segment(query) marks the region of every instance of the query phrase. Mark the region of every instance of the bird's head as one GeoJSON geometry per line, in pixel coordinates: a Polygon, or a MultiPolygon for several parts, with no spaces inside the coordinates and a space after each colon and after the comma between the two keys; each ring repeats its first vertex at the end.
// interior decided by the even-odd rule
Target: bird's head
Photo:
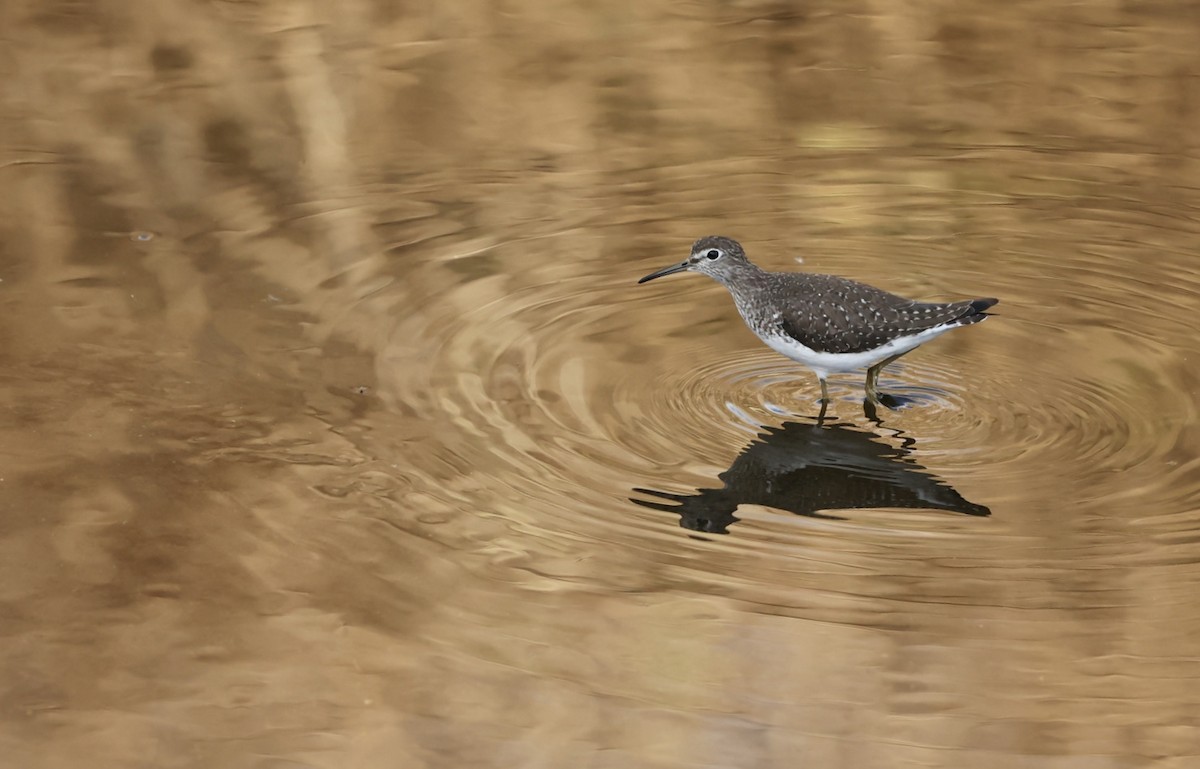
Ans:
{"type": "Polygon", "coordinates": [[[688,271],[703,273],[723,283],[734,273],[750,264],[740,244],[732,239],[720,236],[706,236],[698,240],[693,244],[689,257],[684,261],[670,266],[645,276],[638,281],[639,284],[677,272],[688,271]]]}

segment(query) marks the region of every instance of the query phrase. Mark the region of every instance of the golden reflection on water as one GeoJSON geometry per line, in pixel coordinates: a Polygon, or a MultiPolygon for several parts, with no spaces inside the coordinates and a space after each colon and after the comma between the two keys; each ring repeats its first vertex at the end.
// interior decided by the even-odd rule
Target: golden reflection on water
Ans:
{"type": "Polygon", "coordinates": [[[0,429],[0,753],[11,766],[504,766],[1189,767],[1199,762],[1200,497],[1198,221],[1196,14],[1187,3],[894,5],[486,3],[8,3],[0,15],[0,302],[4,385],[0,429]],[[870,421],[856,402],[860,378],[834,381],[836,431],[812,435],[813,378],[754,341],[720,288],[696,276],[638,288],[633,281],[712,231],[738,237],[761,265],[840,273],[918,297],[1000,296],[999,318],[941,339],[889,369],[882,385],[911,404],[870,421]],[[716,497],[737,526],[680,528],[689,504],[716,497]]]}

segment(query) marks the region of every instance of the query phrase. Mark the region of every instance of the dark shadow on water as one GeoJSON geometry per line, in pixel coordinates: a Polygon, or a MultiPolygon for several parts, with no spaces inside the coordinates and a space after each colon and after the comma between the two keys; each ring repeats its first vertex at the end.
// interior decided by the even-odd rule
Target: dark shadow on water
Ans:
{"type": "Polygon", "coordinates": [[[724,487],[697,489],[696,494],[679,494],[635,487],[634,491],[657,499],[653,500],[630,499],[638,505],[679,515],[684,528],[714,534],[728,533],[728,527],[739,520],[734,514],[740,504],[757,504],[809,517],[842,520],[828,511],[877,508],[898,508],[943,510],[975,516],[990,516],[989,508],[967,501],[954,489],[907,456],[912,452],[913,440],[897,437],[898,446],[872,433],[843,424],[789,422],[777,427],[767,427],[734,461],[730,468],[718,476],[724,487]]]}
{"type": "Polygon", "coordinates": [[[918,399],[911,397],[880,393],[878,397],[878,404],[872,403],[869,399],[864,399],[862,404],[865,418],[882,427],[883,423],[877,407],[882,406],[888,410],[895,411],[905,408],[910,405],[918,403],[918,399]]]}
{"type": "Polygon", "coordinates": [[[889,409],[896,410],[917,402],[917,399],[907,396],[884,393],[880,393],[878,397],[881,404],[889,409]]]}

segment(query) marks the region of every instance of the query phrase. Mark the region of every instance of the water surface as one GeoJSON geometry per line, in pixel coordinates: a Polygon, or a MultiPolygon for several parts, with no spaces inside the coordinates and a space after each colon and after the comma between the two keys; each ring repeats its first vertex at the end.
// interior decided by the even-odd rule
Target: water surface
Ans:
{"type": "Polygon", "coordinates": [[[958,3],[953,10],[878,4],[594,4],[163,3],[10,5],[0,52],[0,373],[0,755],[20,767],[758,767],[1190,767],[1200,760],[1200,432],[1196,402],[1200,388],[1196,14],[1185,4],[958,3]],[[636,286],[639,276],[684,257],[698,235],[736,236],[762,266],[838,273],[921,299],[1000,296],[996,319],[942,337],[886,369],[880,385],[905,405],[864,414],[860,374],[834,377],[829,420],[817,425],[816,378],[754,339],[719,285],[690,274],[636,286]]]}

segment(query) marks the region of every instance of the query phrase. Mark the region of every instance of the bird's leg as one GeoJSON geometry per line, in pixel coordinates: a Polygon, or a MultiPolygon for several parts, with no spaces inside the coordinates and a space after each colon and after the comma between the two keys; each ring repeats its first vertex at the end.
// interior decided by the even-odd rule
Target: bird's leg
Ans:
{"type": "Polygon", "coordinates": [[[819,425],[825,418],[829,402],[828,390],[825,376],[818,374],[818,379],[821,389],[820,410],[816,420],[819,425]]]}
{"type": "Polygon", "coordinates": [[[880,370],[883,364],[878,364],[869,368],[866,375],[865,387],[866,401],[873,404],[878,403],[878,396],[877,381],[880,370]]]}
{"type": "Polygon", "coordinates": [[[903,353],[890,357],[868,368],[865,385],[867,400],[873,403],[879,403],[878,382],[878,378],[882,369],[899,358],[903,353]]]}

